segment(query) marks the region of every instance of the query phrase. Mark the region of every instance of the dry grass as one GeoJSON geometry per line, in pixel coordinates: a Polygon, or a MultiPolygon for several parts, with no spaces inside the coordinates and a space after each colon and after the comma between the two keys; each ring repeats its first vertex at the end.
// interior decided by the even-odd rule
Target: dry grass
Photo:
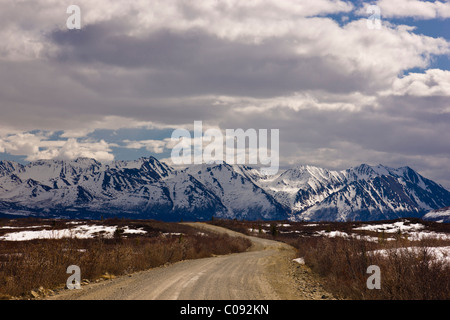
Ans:
{"type": "MultiPolygon", "coordinates": [[[[387,234],[370,231],[357,231],[353,229],[368,223],[356,222],[343,222],[299,223],[278,221],[272,222],[258,221],[216,220],[214,224],[222,226],[245,233],[285,242],[298,249],[298,257],[303,257],[305,262],[322,280],[324,287],[338,298],[357,300],[365,299],[402,300],[450,300],[450,266],[448,262],[434,259],[431,249],[437,247],[450,246],[450,240],[425,239],[418,241],[412,241],[404,234],[387,234]],[[368,289],[366,282],[371,274],[367,274],[367,268],[371,265],[376,265],[380,267],[381,275],[381,289],[368,289]],[[362,239],[337,237],[317,236],[320,231],[327,233],[337,231],[370,237],[379,241],[369,241],[362,239]],[[378,250],[383,250],[384,254],[373,254],[378,250]],[[404,248],[416,248],[412,250],[404,248]]],[[[411,224],[419,223],[425,226],[426,230],[450,234],[450,224],[445,224],[422,221],[418,219],[408,219],[411,224]]],[[[394,223],[398,220],[374,222],[370,224],[394,223]]]]}
{"type": "Polygon", "coordinates": [[[304,257],[305,263],[325,280],[326,287],[338,297],[345,299],[372,299],[395,300],[446,300],[450,298],[450,267],[448,263],[435,260],[430,250],[430,244],[425,241],[416,242],[413,246],[416,250],[404,250],[412,245],[399,240],[379,245],[360,240],[352,239],[317,237],[319,238],[299,238],[295,246],[299,250],[299,255],[304,257]],[[366,269],[371,265],[376,265],[380,267],[381,273],[381,289],[368,289],[366,283],[369,276],[366,269]],[[373,250],[382,250],[386,250],[386,255],[379,255],[373,254],[373,250]]]}
{"type": "MultiPolygon", "coordinates": [[[[95,280],[107,273],[111,275],[122,275],[188,259],[193,259],[244,251],[250,246],[250,242],[246,239],[208,233],[199,234],[197,229],[188,226],[172,223],[165,223],[153,221],[135,221],[109,220],[98,223],[109,225],[132,225],[147,230],[147,235],[133,235],[125,237],[117,232],[112,240],[100,237],[95,239],[77,239],[73,238],[20,241],[0,241],[0,297],[6,298],[17,297],[27,298],[32,290],[36,290],[41,287],[53,289],[62,287],[70,275],[66,273],[67,267],[71,265],[80,266],[82,279],[95,280]]],[[[20,226],[36,225],[37,221],[20,221],[20,226]]],[[[62,228],[67,225],[62,221],[58,221],[54,224],[54,228],[62,228]]],[[[44,225],[49,225],[49,221],[39,221],[44,225]]]]}

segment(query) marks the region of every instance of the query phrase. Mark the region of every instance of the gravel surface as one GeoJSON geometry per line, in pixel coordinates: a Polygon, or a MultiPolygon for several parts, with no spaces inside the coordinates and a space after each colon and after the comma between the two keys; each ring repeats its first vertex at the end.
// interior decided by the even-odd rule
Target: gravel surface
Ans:
{"type": "MultiPolygon", "coordinates": [[[[283,243],[255,237],[248,237],[252,242],[252,246],[247,252],[194,260],[189,260],[100,282],[83,285],[80,290],[66,290],[46,298],[60,300],[207,300],[286,300],[299,299],[303,300],[318,299],[330,299],[332,296],[324,290],[307,267],[291,260],[295,258],[295,249],[283,243]]],[[[247,236],[219,227],[201,223],[191,224],[200,229],[204,228],[218,232],[227,233],[233,236],[247,236]]]]}

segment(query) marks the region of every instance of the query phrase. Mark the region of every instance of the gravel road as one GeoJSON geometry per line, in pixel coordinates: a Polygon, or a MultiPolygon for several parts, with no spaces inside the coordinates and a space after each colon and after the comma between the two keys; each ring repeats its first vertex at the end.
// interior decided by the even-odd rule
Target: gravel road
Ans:
{"type": "MultiPolygon", "coordinates": [[[[295,257],[295,249],[283,243],[249,236],[252,242],[252,246],[247,252],[201,259],[182,261],[170,265],[136,273],[97,283],[86,284],[79,290],[65,290],[47,299],[61,300],[211,300],[265,300],[322,299],[330,296],[316,283],[311,280],[311,275],[299,265],[291,260],[295,257]]],[[[193,226],[240,236],[244,235],[222,228],[201,223],[192,223],[193,226]]]]}

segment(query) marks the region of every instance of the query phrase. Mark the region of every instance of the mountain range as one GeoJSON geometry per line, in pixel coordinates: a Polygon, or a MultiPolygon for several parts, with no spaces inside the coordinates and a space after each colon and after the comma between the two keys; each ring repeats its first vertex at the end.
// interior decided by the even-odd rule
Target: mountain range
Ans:
{"type": "Polygon", "coordinates": [[[440,185],[424,177],[409,167],[393,168],[381,165],[373,166],[364,164],[343,171],[333,171],[313,166],[298,166],[282,171],[272,176],[263,175],[257,169],[242,165],[216,164],[193,165],[183,169],[176,169],[151,157],[132,161],[116,161],[105,165],[93,159],[81,158],[74,160],[40,160],[25,165],[11,161],[0,161],[0,215],[5,216],[24,216],[78,218],[120,217],[171,221],[188,220],[206,220],[212,217],[249,220],[338,221],[359,220],[363,221],[393,219],[404,217],[424,217],[428,212],[450,205],[450,192],[440,185]]]}

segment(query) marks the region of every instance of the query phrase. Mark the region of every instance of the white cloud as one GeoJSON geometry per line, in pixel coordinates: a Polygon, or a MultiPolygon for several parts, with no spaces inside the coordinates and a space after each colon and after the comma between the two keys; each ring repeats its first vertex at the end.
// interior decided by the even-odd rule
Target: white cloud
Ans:
{"type": "Polygon", "coordinates": [[[127,117],[109,115],[106,116],[85,121],[81,124],[77,122],[77,127],[73,129],[65,129],[61,136],[63,138],[81,138],[85,137],[96,130],[117,130],[127,128],[155,129],[171,128],[171,125],[166,125],[151,121],[147,121],[139,120],[127,117]]]}
{"type": "Polygon", "coordinates": [[[56,159],[71,160],[79,158],[92,158],[97,160],[101,162],[109,162],[114,160],[114,156],[110,147],[111,145],[103,140],[96,142],[79,142],[75,139],[71,138],[66,141],[60,148],[48,148],[35,154],[28,156],[27,160],[32,161],[40,159],[56,159]]]}
{"type": "Polygon", "coordinates": [[[132,149],[138,149],[145,148],[147,151],[152,152],[158,154],[163,153],[166,148],[168,148],[168,147],[170,143],[170,139],[165,139],[163,140],[146,140],[134,141],[126,140],[122,141],[125,143],[125,148],[132,149]]]}
{"type": "Polygon", "coordinates": [[[450,70],[430,69],[423,73],[411,73],[401,78],[396,79],[393,84],[391,89],[381,94],[386,95],[391,94],[394,95],[407,95],[420,97],[439,96],[445,96],[450,97],[450,70]]]}
{"type": "Polygon", "coordinates": [[[310,27],[305,26],[299,38],[297,52],[302,56],[306,55],[330,60],[340,69],[343,74],[366,74],[373,83],[367,83],[368,87],[374,84],[378,86],[389,86],[394,79],[405,70],[417,67],[426,68],[430,62],[433,55],[450,54],[450,43],[441,38],[433,38],[415,34],[408,28],[387,25],[380,30],[368,30],[365,19],[353,21],[341,28],[332,22],[309,19],[310,27]]]}
{"type": "Polygon", "coordinates": [[[93,158],[99,161],[109,162],[115,160],[111,148],[114,144],[107,143],[103,140],[97,141],[84,141],[80,142],[73,138],[66,140],[48,140],[49,134],[41,133],[20,133],[12,135],[8,135],[0,138],[0,152],[4,152],[18,156],[26,156],[25,160],[30,161],[45,159],[55,159],[72,160],[82,157],[89,158],[93,158]]]}
{"type": "MultiPolygon", "coordinates": [[[[412,17],[418,19],[434,19],[439,18],[443,19],[450,18],[450,2],[446,1],[431,1],[409,0],[380,0],[375,3],[381,10],[381,16],[385,18],[395,18],[412,17]]],[[[366,7],[370,4],[365,4],[364,8],[358,12],[362,15],[366,15],[366,7]]]]}
{"type": "MultiPolygon", "coordinates": [[[[77,0],[82,10],[82,31],[68,34],[65,25],[67,17],[66,8],[73,2],[54,0],[19,1],[0,0],[1,9],[0,50],[0,151],[26,156],[28,160],[85,157],[108,161],[114,158],[111,143],[84,139],[96,130],[146,129],[190,128],[194,120],[203,120],[204,124],[223,128],[280,128],[282,137],[281,158],[285,163],[318,161],[324,167],[348,166],[372,159],[385,163],[392,159],[406,160],[421,157],[416,163],[421,166],[436,169],[433,159],[442,165],[448,145],[444,140],[449,127],[445,117],[436,118],[449,94],[449,71],[433,69],[420,73],[402,74],[413,68],[429,68],[434,56],[450,55],[450,43],[444,39],[417,34],[413,26],[395,26],[384,19],[400,16],[426,19],[447,17],[448,2],[398,1],[378,1],[383,21],[382,30],[368,30],[366,22],[367,13],[362,9],[360,20],[347,20],[345,14],[355,9],[349,1],[317,0],[308,1],[288,0],[206,0],[198,1],[164,0],[118,2],[110,0],[77,0]],[[58,141],[50,141],[48,135],[31,133],[33,129],[63,132],[58,141]],[[341,24],[325,15],[339,12],[341,24]],[[445,97],[424,102],[425,98],[445,97]]],[[[158,153],[171,148],[167,141],[152,140],[124,140],[125,147],[158,153]]]]}
{"type": "Polygon", "coordinates": [[[13,155],[26,155],[35,154],[39,152],[39,144],[42,138],[42,137],[33,134],[27,133],[17,133],[19,134],[11,135],[7,136],[6,138],[0,139],[0,151],[9,153],[13,155]]]}
{"type": "Polygon", "coordinates": [[[296,111],[310,109],[322,111],[333,110],[337,110],[349,112],[362,112],[366,106],[373,107],[377,105],[377,99],[376,95],[365,95],[358,92],[347,94],[331,93],[324,91],[319,91],[305,90],[289,96],[285,96],[265,98],[241,97],[236,97],[222,96],[216,98],[214,105],[231,108],[236,112],[248,116],[258,114],[262,114],[273,109],[290,109],[296,111]]]}
{"type": "MultiPolygon", "coordinates": [[[[140,35],[146,35],[162,28],[167,30],[182,31],[201,28],[221,37],[231,39],[241,38],[254,39],[275,36],[288,29],[297,18],[325,14],[343,12],[349,12],[353,7],[349,2],[337,0],[321,0],[307,1],[285,0],[281,1],[267,0],[253,0],[249,1],[231,0],[208,0],[196,1],[174,0],[137,0],[126,2],[121,2],[110,0],[98,0],[94,3],[89,0],[78,0],[77,5],[81,8],[82,28],[88,25],[110,21],[121,21],[126,20],[130,27],[128,34],[133,36],[140,35]]],[[[66,27],[66,21],[69,16],[65,10],[74,2],[69,0],[51,0],[15,1],[13,6],[9,0],[0,0],[1,7],[0,18],[2,25],[0,32],[0,59],[5,59],[19,61],[40,58],[45,53],[56,49],[44,39],[48,32],[58,28],[62,30],[66,27]],[[17,23],[18,14],[22,23],[17,23]]]]}

